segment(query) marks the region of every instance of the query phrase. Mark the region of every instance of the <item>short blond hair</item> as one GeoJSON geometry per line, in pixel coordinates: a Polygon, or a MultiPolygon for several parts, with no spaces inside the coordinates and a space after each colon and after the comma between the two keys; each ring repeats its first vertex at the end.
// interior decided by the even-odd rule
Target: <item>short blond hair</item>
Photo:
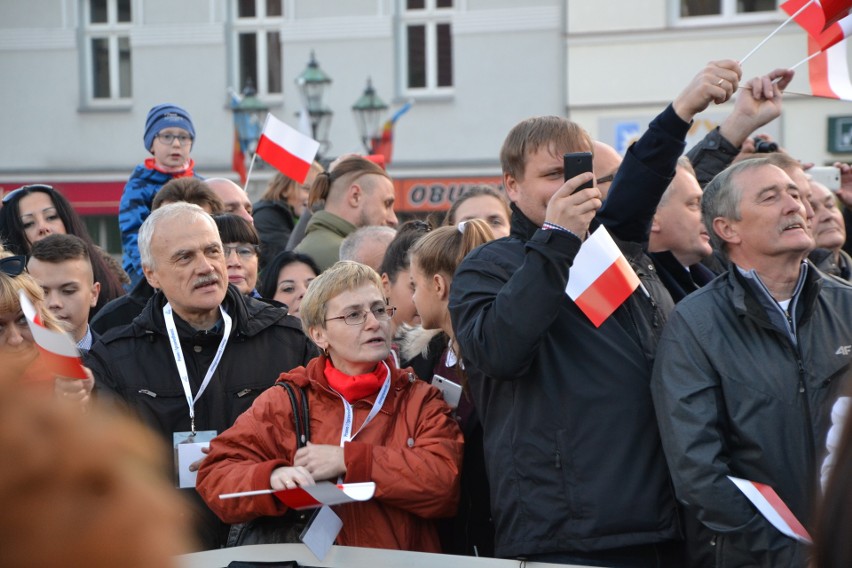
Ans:
{"type": "Polygon", "coordinates": [[[331,267],[324,271],[311,282],[300,305],[300,314],[303,326],[306,330],[317,327],[325,327],[325,320],[327,316],[327,305],[329,301],[344,292],[358,288],[366,284],[372,284],[384,295],[380,276],[369,266],[353,261],[339,261],[331,267]]]}

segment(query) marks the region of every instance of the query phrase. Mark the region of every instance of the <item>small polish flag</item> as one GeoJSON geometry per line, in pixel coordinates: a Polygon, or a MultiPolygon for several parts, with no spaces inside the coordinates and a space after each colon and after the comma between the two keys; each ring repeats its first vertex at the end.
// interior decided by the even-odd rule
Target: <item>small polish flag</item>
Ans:
{"type": "Polygon", "coordinates": [[[256,154],[287,176],[300,183],[304,183],[319,149],[319,143],[289,126],[272,115],[268,113],[256,150],[256,154]]]}
{"type": "Polygon", "coordinates": [[[742,492],[771,524],[785,535],[808,544],[813,543],[810,535],[788,507],[771,487],[765,484],[731,476],[727,476],[742,492]]]}
{"type": "Polygon", "coordinates": [[[55,375],[68,378],[83,379],[87,378],[82,366],[79,353],[76,346],[67,334],[49,329],[40,324],[35,308],[23,290],[19,290],[19,295],[21,307],[27,320],[28,326],[40,353],[39,357],[44,363],[47,370],[55,375]]]}
{"type": "Polygon", "coordinates": [[[808,48],[809,54],[817,54],[809,60],[809,77],[812,93],[815,96],[852,101],[852,81],[850,81],[849,69],[847,61],[847,41],[843,40],[829,49],[822,51],[815,41],[808,37],[808,48]]]}
{"type": "Polygon", "coordinates": [[[627,299],[640,284],[639,279],[605,228],[601,225],[582,245],[569,272],[569,279],[565,290],[569,296],[597,328],[627,299]]]}
{"type": "Polygon", "coordinates": [[[852,1],[848,0],[821,0],[822,10],[826,21],[825,28],[847,16],[852,8],[852,1]]]}
{"type": "Polygon", "coordinates": [[[335,484],[325,481],[312,486],[277,491],[271,489],[218,495],[220,499],[226,499],[267,494],[273,494],[281,501],[290,508],[298,510],[315,508],[325,505],[335,505],[358,501],[366,501],[372,498],[375,492],[375,482],[340,484],[335,484]]]}
{"type": "Polygon", "coordinates": [[[852,16],[847,15],[850,4],[847,0],[846,12],[840,12],[840,18],[832,22],[826,20],[826,16],[820,3],[813,0],[788,0],[779,7],[792,16],[802,10],[794,19],[818,45],[820,50],[825,50],[841,41],[852,33],[852,16]]]}

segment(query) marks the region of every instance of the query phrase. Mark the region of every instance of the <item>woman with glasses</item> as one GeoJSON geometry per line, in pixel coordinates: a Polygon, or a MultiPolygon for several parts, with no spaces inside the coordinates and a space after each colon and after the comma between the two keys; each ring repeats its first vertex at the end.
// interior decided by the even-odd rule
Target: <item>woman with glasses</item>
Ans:
{"type": "Polygon", "coordinates": [[[51,234],[70,234],[81,238],[86,244],[91,262],[95,279],[102,287],[97,303],[91,312],[92,316],[108,302],[125,294],[118,276],[110,267],[106,259],[109,254],[93,243],[83,221],[65,197],[52,186],[37,184],[20,187],[8,193],[3,197],[0,212],[0,240],[11,253],[19,255],[26,255],[30,253],[33,243],[51,234]]]}
{"type": "Polygon", "coordinates": [[[394,309],[387,306],[379,277],[369,266],[343,260],[321,274],[311,284],[301,306],[303,328],[324,353],[303,366],[284,373],[232,426],[211,442],[210,452],[199,470],[197,489],[212,510],[226,522],[239,523],[262,517],[281,517],[282,533],[287,527],[287,507],[272,494],[221,500],[219,494],[264,489],[291,489],[325,480],[334,483],[375,482],[376,490],[372,500],[332,507],[344,523],[336,541],[340,545],[436,552],[441,551],[433,519],[451,516],[456,510],[462,445],[461,434],[438,390],[396,367],[390,353],[390,319],[394,309]],[[297,432],[294,407],[308,425],[297,432]],[[302,444],[298,433],[306,433],[307,445],[302,444]],[[292,402],[286,387],[294,388],[292,402]]]}
{"type": "Polygon", "coordinates": [[[0,380],[6,381],[11,380],[44,385],[50,385],[49,380],[53,380],[53,390],[58,397],[85,405],[89,402],[90,394],[94,385],[94,380],[90,371],[86,368],[87,379],[83,380],[58,377],[48,373],[39,357],[39,352],[22,309],[19,294],[23,292],[35,308],[36,314],[43,326],[53,331],[64,332],[65,330],[45,306],[42,288],[26,271],[26,257],[19,255],[12,255],[0,246],[0,360],[2,364],[0,371],[0,380]]]}
{"type": "Polygon", "coordinates": [[[301,216],[307,208],[309,191],[317,175],[325,170],[318,162],[314,161],[304,182],[300,183],[279,172],[270,181],[265,192],[253,206],[252,216],[262,244],[260,263],[263,268],[280,252],[285,249],[293,229],[301,216]]]}
{"type": "Polygon", "coordinates": [[[243,295],[259,298],[256,288],[258,277],[259,238],[257,232],[245,219],[233,214],[221,214],[212,216],[218,228],[226,259],[229,283],[234,285],[243,295]]]}

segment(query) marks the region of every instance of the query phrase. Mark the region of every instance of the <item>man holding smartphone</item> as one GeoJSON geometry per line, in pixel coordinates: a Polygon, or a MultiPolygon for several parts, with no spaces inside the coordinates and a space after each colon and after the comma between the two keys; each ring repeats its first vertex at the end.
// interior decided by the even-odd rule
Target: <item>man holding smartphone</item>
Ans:
{"type": "MultiPolygon", "coordinates": [[[[475,249],[458,267],[450,294],[449,308],[477,409],[481,415],[498,556],[551,562],[622,566],[682,566],[680,532],[676,503],[661,446],[648,384],[657,340],[671,304],[648,262],[637,268],[644,284],[597,329],[564,293],[572,263],[592,224],[603,224],[617,240],[623,235],[646,234],[658,200],[671,181],[692,117],[713,102],[723,103],[736,91],[741,71],[736,61],[718,61],[706,66],[628,151],[604,206],[597,186],[576,190],[594,177],[590,171],[564,181],[564,153],[592,151],[592,141],[581,127],[558,116],[526,119],[511,130],[501,150],[504,184],[513,208],[511,236],[475,249]]],[[[631,260],[642,259],[643,242],[629,242],[621,248],[631,260]]]]}

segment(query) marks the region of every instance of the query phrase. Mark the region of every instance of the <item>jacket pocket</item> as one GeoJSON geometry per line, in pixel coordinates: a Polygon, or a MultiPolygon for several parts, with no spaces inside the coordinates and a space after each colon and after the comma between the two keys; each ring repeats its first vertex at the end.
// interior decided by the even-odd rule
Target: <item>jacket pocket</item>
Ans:
{"type": "Polygon", "coordinates": [[[556,445],[553,458],[553,463],[558,475],[562,482],[562,490],[564,499],[567,504],[571,518],[579,518],[579,505],[577,501],[578,488],[579,482],[573,469],[574,467],[573,458],[570,441],[569,442],[570,435],[567,429],[563,429],[556,432],[556,445]]]}

